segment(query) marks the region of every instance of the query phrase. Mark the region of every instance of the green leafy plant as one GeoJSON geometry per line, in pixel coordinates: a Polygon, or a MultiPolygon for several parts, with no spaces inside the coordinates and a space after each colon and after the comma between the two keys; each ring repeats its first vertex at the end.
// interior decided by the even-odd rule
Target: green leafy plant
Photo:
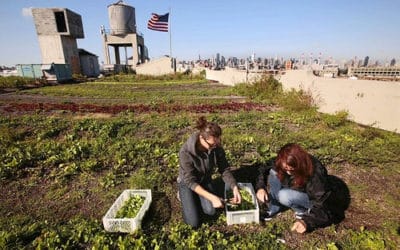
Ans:
{"type": "MultiPolygon", "coordinates": [[[[242,199],[240,204],[228,204],[227,208],[229,212],[230,211],[236,211],[247,210],[251,210],[256,208],[255,204],[254,204],[252,195],[248,190],[244,189],[239,189],[240,194],[242,199]]],[[[233,198],[233,192],[232,190],[228,190],[226,193],[226,197],[228,197],[228,200],[232,198],[233,198]]]]}
{"type": "Polygon", "coordinates": [[[348,116],[348,112],[343,110],[344,111],[339,111],[337,112],[333,115],[323,115],[325,121],[327,125],[331,128],[335,128],[343,125],[347,122],[348,116]]]}
{"type": "Polygon", "coordinates": [[[134,195],[129,198],[129,199],[125,201],[123,205],[118,211],[116,215],[116,218],[135,218],[140,209],[143,205],[145,200],[145,198],[139,195],[134,195]]]}

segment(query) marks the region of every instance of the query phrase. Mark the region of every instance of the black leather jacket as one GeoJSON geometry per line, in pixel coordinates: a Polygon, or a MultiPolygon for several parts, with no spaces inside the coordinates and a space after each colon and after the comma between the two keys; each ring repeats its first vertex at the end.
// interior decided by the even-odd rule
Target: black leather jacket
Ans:
{"type": "MultiPolygon", "coordinates": [[[[307,231],[311,231],[319,227],[324,227],[332,224],[334,220],[334,215],[332,205],[335,203],[331,201],[330,198],[332,192],[328,177],[327,171],[326,169],[319,160],[312,156],[311,156],[314,167],[314,172],[307,182],[306,185],[301,188],[295,188],[299,191],[304,192],[309,196],[312,206],[308,213],[302,216],[302,220],[307,224],[307,231]]],[[[256,190],[262,188],[267,189],[267,176],[271,167],[275,169],[275,165],[269,166],[264,165],[259,168],[260,173],[259,174],[256,185],[256,190]]],[[[290,188],[290,177],[288,174],[282,183],[284,187],[290,188]]]]}

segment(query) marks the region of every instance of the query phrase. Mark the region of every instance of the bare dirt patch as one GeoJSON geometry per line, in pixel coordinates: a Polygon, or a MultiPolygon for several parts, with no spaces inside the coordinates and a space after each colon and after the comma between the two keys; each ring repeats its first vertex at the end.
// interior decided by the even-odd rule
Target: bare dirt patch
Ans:
{"type": "Polygon", "coordinates": [[[367,169],[348,164],[344,164],[340,169],[336,170],[332,169],[331,172],[340,177],[348,184],[351,194],[351,202],[342,226],[349,228],[358,229],[362,226],[368,228],[378,228],[385,222],[396,220],[400,222],[400,215],[398,212],[400,208],[399,200],[400,186],[397,184],[400,183],[400,176],[396,175],[391,176],[390,179],[381,173],[380,168],[371,168],[367,169]],[[388,203],[387,199],[391,197],[394,201],[397,200],[396,204],[388,203]]]}

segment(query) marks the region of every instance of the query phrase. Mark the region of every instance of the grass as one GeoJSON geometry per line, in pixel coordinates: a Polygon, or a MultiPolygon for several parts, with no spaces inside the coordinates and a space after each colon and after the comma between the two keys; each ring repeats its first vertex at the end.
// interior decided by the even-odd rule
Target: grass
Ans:
{"type": "Polygon", "coordinates": [[[324,249],[394,249],[400,244],[399,231],[399,189],[400,135],[350,122],[345,111],[332,115],[319,113],[307,93],[291,91],[283,92],[280,83],[272,78],[264,77],[257,84],[231,87],[208,83],[199,76],[166,76],[160,79],[123,75],[104,79],[99,82],[51,86],[15,92],[15,103],[29,106],[30,102],[87,103],[108,107],[117,104],[182,107],[160,111],[136,112],[129,111],[102,114],[65,109],[48,110],[37,107],[31,111],[6,112],[9,101],[0,99],[0,148],[0,211],[4,216],[0,217],[0,248],[23,249],[41,248],[82,249],[128,248],[134,249],[324,249]],[[176,179],[178,172],[178,152],[181,145],[194,130],[193,125],[199,115],[205,115],[208,120],[217,122],[223,127],[223,144],[237,179],[243,182],[254,182],[254,166],[271,160],[281,146],[288,142],[297,142],[323,161],[329,172],[341,178],[349,186],[352,200],[343,222],[305,235],[298,235],[289,231],[294,218],[290,210],[270,223],[227,226],[224,212],[220,211],[214,218],[208,218],[199,230],[192,229],[182,223],[180,205],[176,198],[176,179]],[[129,188],[152,188],[153,202],[140,230],[131,235],[105,232],[100,219],[122,191],[129,188]],[[225,104],[252,103],[264,108],[240,109],[221,109],[225,104]],[[206,110],[200,104],[213,104],[206,110]]]}
{"type": "Polygon", "coordinates": [[[74,98],[81,98],[81,102],[88,103],[97,102],[120,103],[127,103],[148,104],[146,105],[165,103],[169,104],[174,103],[204,103],[204,98],[214,103],[222,101],[214,97],[227,96],[234,94],[231,89],[218,86],[210,88],[202,81],[195,82],[175,83],[142,83],[134,84],[130,83],[96,82],[58,86],[51,86],[35,89],[28,92],[23,92],[23,94],[32,94],[53,97],[60,97],[64,99],[66,103],[74,101],[74,98]]]}
{"type": "Polygon", "coordinates": [[[27,77],[17,76],[5,76],[7,77],[0,76],[0,93],[4,91],[16,90],[20,90],[30,88],[38,87],[47,85],[47,83],[42,79],[36,79],[27,77]]]}

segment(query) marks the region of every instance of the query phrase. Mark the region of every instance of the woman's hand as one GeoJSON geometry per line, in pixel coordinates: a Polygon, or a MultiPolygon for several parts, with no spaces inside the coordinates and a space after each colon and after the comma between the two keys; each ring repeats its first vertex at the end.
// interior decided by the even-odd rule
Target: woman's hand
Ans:
{"type": "Polygon", "coordinates": [[[221,198],[210,192],[209,192],[201,186],[199,185],[197,185],[194,189],[195,192],[199,195],[205,198],[211,202],[213,207],[216,208],[220,208],[224,207],[223,200],[222,202],[221,198]]]}
{"type": "Polygon", "coordinates": [[[258,189],[256,194],[257,198],[260,202],[264,203],[268,201],[268,196],[266,190],[262,188],[258,189]]]}
{"type": "Polygon", "coordinates": [[[210,200],[212,204],[213,207],[216,208],[220,208],[224,207],[224,205],[220,197],[213,195],[213,196],[210,200]]]}
{"type": "Polygon", "coordinates": [[[307,228],[307,227],[304,221],[300,220],[299,220],[297,221],[293,224],[293,225],[291,229],[291,231],[296,231],[298,233],[302,233],[306,232],[307,228]]]}
{"type": "Polygon", "coordinates": [[[234,204],[238,204],[241,203],[241,196],[239,190],[240,189],[236,186],[234,186],[233,191],[233,198],[229,201],[234,204]]]}

